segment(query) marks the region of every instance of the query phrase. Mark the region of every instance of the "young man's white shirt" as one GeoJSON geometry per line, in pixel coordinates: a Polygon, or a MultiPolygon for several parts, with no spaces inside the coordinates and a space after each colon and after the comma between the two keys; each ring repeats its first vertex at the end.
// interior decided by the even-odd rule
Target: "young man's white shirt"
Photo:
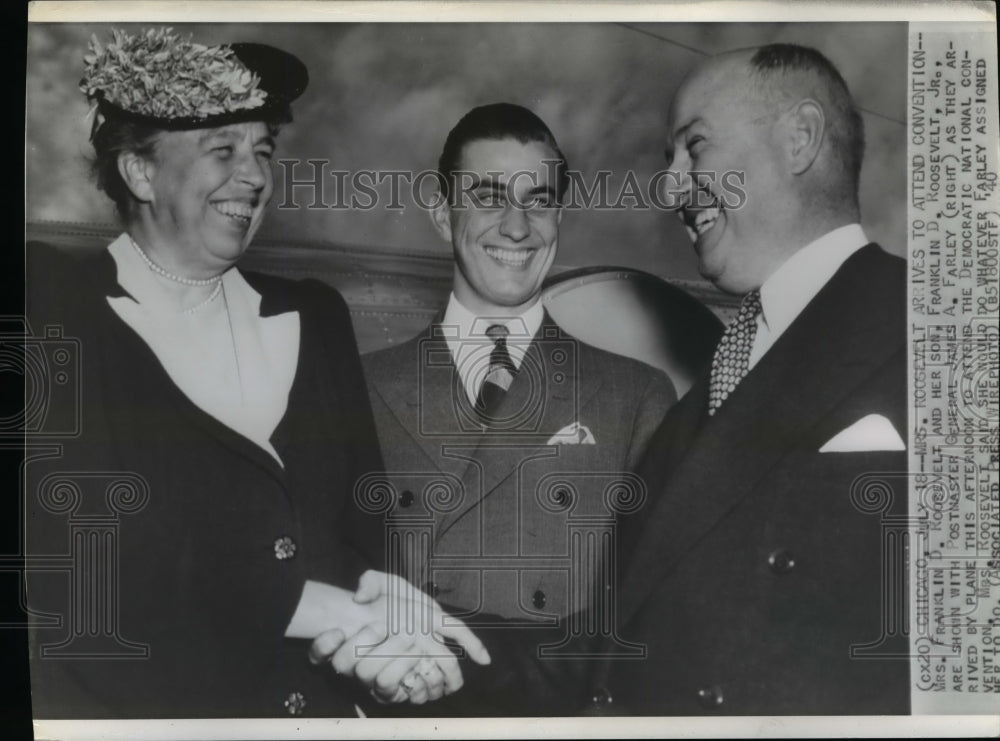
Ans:
{"type": "Polygon", "coordinates": [[[440,326],[470,403],[474,404],[489,366],[489,357],[494,347],[494,341],[485,334],[490,326],[500,324],[506,326],[509,334],[506,339],[508,352],[515,367],[519,369],[534,336],[540,327],[544,318],[544,308],[540,299],[521,314],[510,317],[478,315],[465,308],[452,292],[440,326]]]}

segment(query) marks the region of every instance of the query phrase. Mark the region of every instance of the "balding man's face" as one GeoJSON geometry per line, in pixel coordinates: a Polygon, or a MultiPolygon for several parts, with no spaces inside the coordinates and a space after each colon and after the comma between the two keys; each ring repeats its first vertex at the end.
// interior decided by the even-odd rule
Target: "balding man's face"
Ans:
{"type": "Polygon", "coordinates": [[[750,96],[750,81],[743,58],[713,59],[687,79],[675,95],[670,115],[667,151],[670,169],[678,172],[685,193],[679,213],[693,239],[701,274],[726,291],[739,294],[758,287],[770,273],[775,240],[780,240],[781,208],[787,207],[780,141],[768,111],[750,96]],[[741,180],[746,199],[734,198],[732,185],[741,180]]]}

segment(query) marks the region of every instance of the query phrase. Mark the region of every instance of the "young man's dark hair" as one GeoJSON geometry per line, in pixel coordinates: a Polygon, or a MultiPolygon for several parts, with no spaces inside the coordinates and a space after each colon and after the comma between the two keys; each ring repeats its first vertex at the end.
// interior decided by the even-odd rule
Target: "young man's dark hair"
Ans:
{"type": "Polygon", "coordinates": [[[482,106],[473,109],[463,116],[448,134],[438,165],[438,179],[442,194],[450,199],[453,192],[452,183],[455,173],[461,169],[461,159],[464,147],[470,142],[478,140],[499,140],[511,138],[521,143],[542,142],[557,153],[557,198],[561,201],[568,184],[567,162],[552,133],[543,121],[531,111],[519,105],[501,102],[482,106]]]}

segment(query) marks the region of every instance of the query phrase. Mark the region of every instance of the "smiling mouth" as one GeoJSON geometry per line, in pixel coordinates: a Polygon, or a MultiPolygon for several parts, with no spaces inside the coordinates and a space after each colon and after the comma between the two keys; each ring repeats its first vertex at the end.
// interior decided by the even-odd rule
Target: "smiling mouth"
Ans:
{"type": "Polygon", "coordinates": [[[487,246],[483,249],[493,260],[507,267],[516,268],[524,267],[537,250],[532,249],[509,249],[492,246],[487,246]]]}
{"type": "Polygon", "coordinates": [[[211,202],[210,204],[216,211],[237,223],[243,226],[248,226],[252,218],[254,210],[254,206],[247,201],[233,200],[211,202]]]}
{"type": "Polygon", "coordinates": [[[702,209],[683,208],[678,214],[685,226],[691,238],[692,242],[696,242],[715,226],[724,209],[717,201],[714,206],[702,209]]]}

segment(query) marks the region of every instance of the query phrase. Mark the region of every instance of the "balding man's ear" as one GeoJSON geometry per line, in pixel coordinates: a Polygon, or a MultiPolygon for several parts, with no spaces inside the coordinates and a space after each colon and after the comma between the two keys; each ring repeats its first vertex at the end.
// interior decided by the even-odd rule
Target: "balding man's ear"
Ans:
{"type": "Polygon", "coordinates": [[[825,136],[825,116],[822,108],[814,99],[805,99],[798,102],[794,108],[789,112],[790,138],[789,150],[790,162],[793,174],[798,175],[807,171],[817,159],[825,136]]]}
{"type": "Polygon", "coordinates": [[[432,222],[436,230],[442,237],[446,241],[450,244],[452,240],[452,230],[450,216],[450,205],[447,198],[439,191],[437,200],[430,210],[430,214],[432,222]]]}
{"type": "Polygon", "coordinates": [[[134,152],[126,151],[118,154],[117,165],[120,176],[134,197],[141,202],[149,202],[153,200],[152,178],[156,165],[148,159],[134,152]]]}

